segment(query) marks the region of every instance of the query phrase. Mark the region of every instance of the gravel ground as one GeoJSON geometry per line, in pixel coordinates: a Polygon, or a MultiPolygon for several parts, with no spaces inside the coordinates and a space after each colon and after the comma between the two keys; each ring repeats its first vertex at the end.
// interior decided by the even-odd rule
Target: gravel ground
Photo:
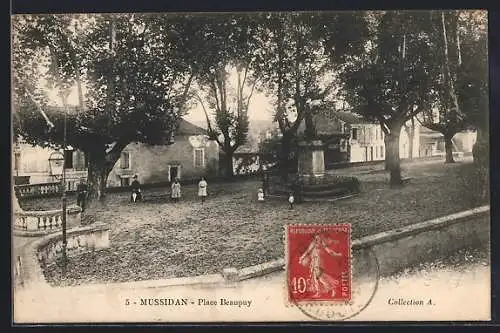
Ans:
{"type": "Polygon", "coordinates": [[[419,265],[407,268],[403,271],[398,272],[389,276],[385,276],[382,280],[396,280],[408,277],[409,276],[420,275],[435,271],[451,271],[455,272],[466,273],[475,267],[479,266],[488,267],[490,266],[490,257],[488,249],[484,248],[465,248],[447,257],[430,261],[420,263],[419,265]]]}
{"type": "MultiPolygon", "coordinates": [[[[203,205],[196,200],[196,189],[192,185],[183,188],[184,199],[178,203],[171,203],[168,198],[154,197],[167,192],[166,188],[146,191],[146,202],[133,205],[128,202],[128,193],[110,194],[105,203],[92,206],[86,213],[86,219],[103,221],[110,225],[110,248],[96,253],[87,253],[71,258],[67,275],[63,277],[60,268],[55,264],[47,267],[45,274],[49,282],[58,285],[73,285],[85,283],[119,282],[189,276],[220,272],[223,268],[231,266],[239,268],[260,263],[283,256],[283,223],[351,223],[354,238],[423,221],[475,207],[482,203],[475,198],[469,189],[471,180],[466,177],[472,169],[472,163],[444,164],[438,161],[433,163],[411,163],[404,166],[404,176],[413,177],[410,184],[402,188],[392,189],[387,186],[388,175],[380,167],[337,170],[337,174],[348,173],[359,178],[362,185],[362,193],[357,197],[334,203],[303,203],[290,210],[286,202],[279,200],[269,200],[263,203],[256,201],[256,191],[260,184],[256,181],[209,185],[209,200],[203,205]]],[[[59,201],[55,198],[21,202],[23,209],[40,209],[57,207],[59,201]]]]}

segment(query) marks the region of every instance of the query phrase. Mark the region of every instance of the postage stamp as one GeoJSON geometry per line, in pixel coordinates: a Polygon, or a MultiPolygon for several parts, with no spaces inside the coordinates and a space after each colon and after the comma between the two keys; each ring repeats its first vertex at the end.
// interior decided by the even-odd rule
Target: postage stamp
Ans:
{"type": "Polygon", "coordinates": [[[351,224],[336,224],[334,225],[288,225],[285,232],[286,244],[286,262],[287,292],[288,302],[293,304],[306,303],[349,302],[352,297],[351,247],[351,224]]]}

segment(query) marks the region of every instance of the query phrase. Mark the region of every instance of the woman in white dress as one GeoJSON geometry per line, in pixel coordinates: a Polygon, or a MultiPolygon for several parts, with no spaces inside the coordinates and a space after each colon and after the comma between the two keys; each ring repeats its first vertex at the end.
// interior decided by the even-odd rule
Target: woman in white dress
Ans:
{"type": "Polygon", "coordinates": [[[179,180],[177,177],[171,187],[171,196],[174,202],[177,202],[181,196],[181,183],[180,185],[179,180]]]}
{"type": "Polygon", "coordinates": [[[208,185],[204,177],[202,177],[198,185],[198,195],[201,199],[201,202],[204,203],[205,199],[207,196],[207,187],[208,185]]]}
{"type": "Polygon", "coordinates": [[[262,202],[263,200],[264,202],[264,192],[262,188],[261,187],[258,191],[257,198],[258,196],[258,201],[262,202]]]}

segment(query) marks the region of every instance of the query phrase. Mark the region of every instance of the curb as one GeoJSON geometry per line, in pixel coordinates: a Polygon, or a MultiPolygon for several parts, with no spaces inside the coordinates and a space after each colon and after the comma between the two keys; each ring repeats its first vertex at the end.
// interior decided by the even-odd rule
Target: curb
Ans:
{"type": "MultiPolygon", "coordinates": [[[[62,236],[58,233],[51,233],[40,238],[30,241],[21,248],[16,256],[16,264],[20,264],[18,268],[19,272],[16,283],[21,286],[25,287],[48,288],[53,288],[47,281],[42,269],[39,254],[40,249],[55,239],[56,239],[62,236]]],[[[101,222],[97,222],[88,226],[81,226],[70,229],[67,230],[67,236],[77,233],[88,231],[108,230],[109,228],[107,224],[101,222]]]]}
{"type": "MultiPolygon", "coordinates": [[[[302,198],[302,202],[333,202],[351,198],[359,196],[361,193],[357,192],[359,193],[354,193],[338,197],[330,198],[302,198]]],[[[265,198],[276,199],[288,199],[288,196],[282,195],[266,195],[265,198]]]]}
{"type": "Polygon", "coordinates": [[[12,234],[13,236],[24,237],[28,238],[44,236],[57,233],[62,233],[62,229],[57,229],[59,230],[51,231],[29,231],[13,230],[12,234]]]}

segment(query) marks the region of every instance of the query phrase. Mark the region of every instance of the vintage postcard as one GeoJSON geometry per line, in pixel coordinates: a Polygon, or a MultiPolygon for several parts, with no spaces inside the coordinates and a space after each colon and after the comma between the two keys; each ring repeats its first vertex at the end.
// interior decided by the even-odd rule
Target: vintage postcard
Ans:
{"type": "Polygon", "coordinates": [[[485,10],[428,10],[424,11],[358,11],[198,13],[21,14],[11,15],[12,125],[12,300],[14,324],[105,323],[416,321],[489,321],[491,317],[488,52],[488,16],[485,10]]]}

